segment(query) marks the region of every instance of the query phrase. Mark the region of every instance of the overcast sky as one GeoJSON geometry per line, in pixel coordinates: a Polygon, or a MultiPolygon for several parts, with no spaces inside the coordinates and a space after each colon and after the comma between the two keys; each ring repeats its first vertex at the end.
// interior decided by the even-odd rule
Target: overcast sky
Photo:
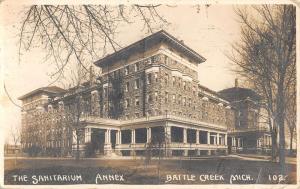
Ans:
{"type": "MultiPolygon", "coordinates": [[[[213,5],[206,9],[202,5],[199,14],[196,8],[190,5],[185,6],[180,5],[172,8],[164,6],[159,8],[160,12],[171,24],[168,28],[164,29],[179,40],[183,40],[185,44],[206,58],[208,60],[199,66],[199,79],[201,84],[216,91],[233,86],[236,75],[231,72],[230,62],[224,54],[231,50],[230,45],[240,38],[240,28],[232,6],[230,5],[213,5]]],[[[22,104],[16,98],[30,91],[43,86],[46,86],[52,81],[48,76],[49,71],[53,71],[53,68],[47,64],[43,63],[44,52],[38,48],[36,48],[29,52],[23,54],[19,64],[18,55],[18,35],[22,14],[23,7],[19,5],[9,5],[1,3],[0,7],[1,21],[0,19],[1,52],[1,82],[5,82],[7,89],[12,97],[17,103],[22,104]]],[[[1,89],[0,103],[2,107],[0,111],[1,119],[1,128],[7,132],[10,130],[5,128],[20,126],[21,117],[20,116],[20,109],[13,105],[1,89]]],[[[142,26],[138,24],[119,28],[120,33],[117,37],[117,41],[124,47],[148,35],[145,31],[141,31],[142,26]]],[[[3,83],[0,84],[2,89],[3,83]]]]}

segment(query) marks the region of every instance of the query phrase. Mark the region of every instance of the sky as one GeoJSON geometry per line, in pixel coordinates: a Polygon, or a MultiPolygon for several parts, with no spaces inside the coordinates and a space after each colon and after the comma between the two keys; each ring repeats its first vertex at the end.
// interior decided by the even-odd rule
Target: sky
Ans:
{"type": "MultiPolygon", "coordinates": [[[[178,39],[183,40],[185,44],[206,58],[206,62],[199,65],[199,80],[201,84],[213,90],[217,91],[234,86],[234,80],[237,76],[231,71],[232,67],[228,59],[225,54],[231,51],[231,44],[240,38],[240,28],[232,5],[218,5],[211,6],[207,9],[202,5],[198,14],[196,8],[191,5],[179,5],[175,7],[168,7],[163,5],[159,9],[160,13],[171,23],[165,30],[178,39]]],[[[48,77],[49,73],[55,69],[50,65],[43,62],[45,54],[39,47],[35,48],[28,52],[23,53],[20,60],[18,54],[18,35],[21,24],[22,14],[25,7],[20,5],[11,5],[2,3],[0,6],[0,57],[1,63],[0,72],[1,70],[0,111],[0,121],[2,132],[6,137],[9,137],[11,128],[15,128],[21,126],[21,117],[20,108],[12,104],[8,97],[4,92],[3,87],[4,82],[10,95],[15,102],[21,105],[21,102],[17,100],[18,97],[35,89],[40,87],[47,86],[52,80],[48,77]]],[[[128,26],[122,26],[119,30],[119,34],[115,39],[124,47],[148,35],[149,35],[138,23],[128,26]]]]}

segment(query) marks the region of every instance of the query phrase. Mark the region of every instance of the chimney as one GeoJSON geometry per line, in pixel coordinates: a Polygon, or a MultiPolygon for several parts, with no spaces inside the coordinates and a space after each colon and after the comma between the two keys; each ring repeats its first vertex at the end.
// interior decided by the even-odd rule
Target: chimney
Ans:
{"type": "Polygon", "coordinates": [[[235,86],[237,89],[238,85],[238,78],[235,78],[235,86]]]}

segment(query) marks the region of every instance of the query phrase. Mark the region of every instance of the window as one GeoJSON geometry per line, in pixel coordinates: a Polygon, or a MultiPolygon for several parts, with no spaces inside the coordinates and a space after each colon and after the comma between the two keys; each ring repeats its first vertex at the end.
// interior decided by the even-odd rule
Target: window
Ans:
{"type": "Polygon", "coordinates": [[[129,66],[126,66],[125,69],[125,75],[128,75],[129,73],[129,66]]]}
{"type": "Polygon", "coordinates": [[[172,102],[175,103],[176,103],[176,95],[174,93],[172,96],[172,102]]]}
{"type": "Polygon", "coordinates": [[[147,103],[151,103],[152,101],[152,95],[148,94],[146,100],[147,103]]]}
{"type": "Polygon", "coordinates": [[[129,108],[130,107],[130,103],[129,99],[126,99],[125,102],[125,108],[129,108]]]}
{"type": "Polygon", "coordinates": [[[147,75],[147,84],[151,84],[151,73],[150,73],[148,74],[147,75]]]}
{"type": "Polygon", "coordinates": [[[196,91],[195,86],[192,87],[193,93],[193,95],[196,95],[196,91]]]}
{"type": "Polygon", "coordinates": [[[191,98],[189,98],[189,100],[188,104],[189,102],[188,106],[190,107],[192,102],[191,103],[191,98]]]}
{"type": "Polygon", "coordinates": [[[172,78],[173,87],[174,85],[175,87],[176,81],[176,79],[174,75],[172,78]]]}
{"type": "Polygon", "coordinates": [[[165,92],[165,101],[167,104],[168,100],[168,92],[165,92]]]}
{"type": "Polygon", "coordinates": [[[167,74],[165,74],[165,82],[166,86],[168,83],[169,75],[167,74]]]}
{"type": "Polygon", "coordinates": [[[180,106],[181,102],[181,95],[178,95],[178,103],[180,106]]]}
{"type": "Polygon", "coordinates": [[[139,97],[135,97],[135,105],[138,106],[139,106],[140,102],[139,101],[139,97]]]}
{"type": "Polygon", "coordinates": [[[134,68],[135,72],[139,70],[139,62],[138,62],[134,64],[134,68]]]}
{"type": "Polygon", "coordinates": [[[184,80],[183,84],[183,88],[186,89],[186,82],[184,80]]]}
{"type": "Polygon", "coordinates": [[[158,74],[156,73],[154,74],[155,80],[157,83],[158,81],[158,74]]]}
{"type": "Polygon", "coordinates": [[[158,101],[158,92],[156,90],[155,95],[155,100],[158,101]]]}
{"type": "Polygon", "coordinates": [[[129,82],[126,82],[125,88],[125,92],[128,92],[129,90],[129,82]]]}
{"type": "Polygon", "coordinates": [[[186,106],[186,97],[184,97],[183,100],[183,105],[186,106]]]}
{"type": "Polygon", "coordinates": [[[136,79],[135,82],[135,89],[139,89],[139,79],[136,79]]]}

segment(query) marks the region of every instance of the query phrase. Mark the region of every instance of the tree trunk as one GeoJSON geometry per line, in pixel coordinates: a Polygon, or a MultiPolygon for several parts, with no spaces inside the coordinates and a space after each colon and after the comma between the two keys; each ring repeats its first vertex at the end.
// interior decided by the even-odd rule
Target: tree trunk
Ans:
{"type": "Polygon", "coordinates": [[[283,85],[283,81],[280,79],[281,82],[279,82],[277,90],[277,109],[276,107],[277,113],[277,122],[279,129],[279,155],[280,173],[284,175],[286,171],[285,158],[285,137],[284,120],[285,116],[284,115],[284,107],[285,109],[284,102],[283,85]]]}
{"type": "MultiPolygon", "coordinates": [[[[15,162],[14,163],[16,168],[17,162],[17,152],[15,148],[15,162]]],[[[16,145],[17,145],[15,142],[15,147],[16,149],[16,145]]]]}
{"type": "Polygon", "coordinates": [[[76,160],[79,160],[80,155],[79,152],[79,133],[78,132],[80,131],[76,130],[76,160]]]}
{"type": "Polygon", "coordinates": [[[270,131],[273,133],[271,133],[272,141],[271,152],[271,156],[272,162],[276,162],[277,154],[277,132],[274,130],[270,131]]]}
{"type": "Polygon", "coordinates": [[[290,136],[291,134],[290,139],[290,155],[294,154],[293,153],[292,143],[293,141],[293,133],[294,133],[293,129],[290,129],[290,136]]]}
{"type": "Polygon", "coordinates": [[[277,126],[276,124],[271,117],[272,117],[272,115],[269,109],[268,111],[269,123],[269,127],[271,134],[272,141],[271,152],[271,160],[272,162],[276,162],[277,154],[277,126]]]}

